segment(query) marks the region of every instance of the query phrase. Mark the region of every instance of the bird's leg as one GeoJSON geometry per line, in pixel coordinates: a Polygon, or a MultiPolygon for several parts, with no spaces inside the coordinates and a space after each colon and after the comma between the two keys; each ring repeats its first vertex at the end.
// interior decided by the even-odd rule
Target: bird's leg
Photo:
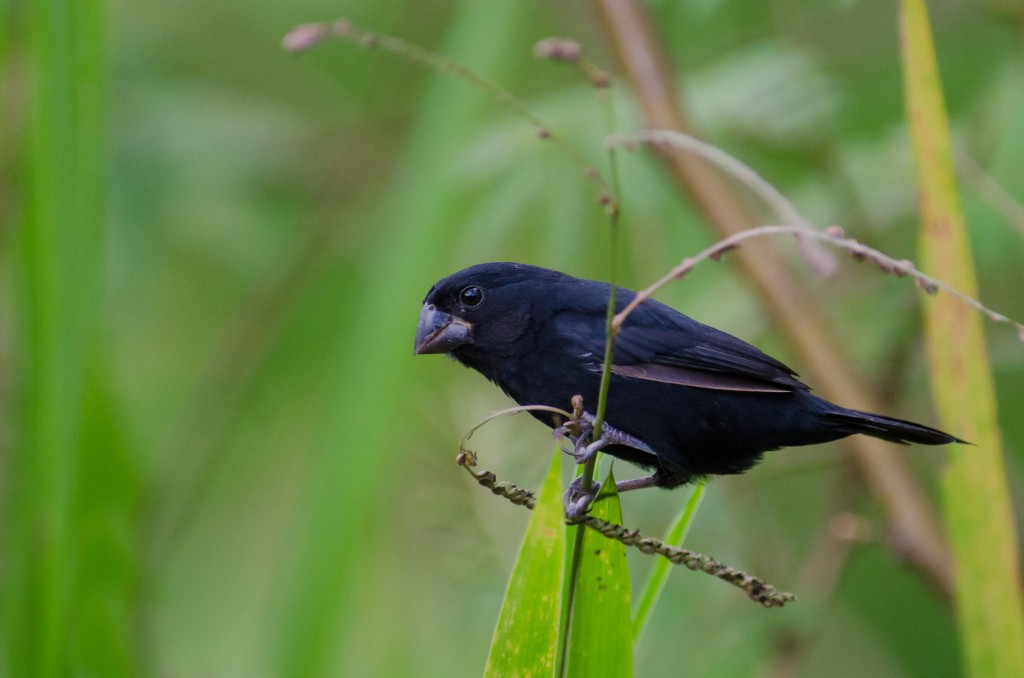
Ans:
{"type": "Polygon", "coordinates": [[[656,475],[651,475],[644,477],[621,481],[616,482],[617,492],[621,494],[626,491],[658,486],[658,479],[656,475]]]}
{"type": "MultiPolygon", "coordinates": [[[[594,454],[611,445],[620,445],[643,451],[652,455],[656,454],[652,448],[639,438],[618,429],[604,421],[601,430],[601,434],[598,439],[580,449],[578,442],[575,457],[578,463],[586,463],[594,454]]],[[[587,434],[593,429],[594,417],[588,413],[584,413],[581,420],[587,427],[587,434]]]]}

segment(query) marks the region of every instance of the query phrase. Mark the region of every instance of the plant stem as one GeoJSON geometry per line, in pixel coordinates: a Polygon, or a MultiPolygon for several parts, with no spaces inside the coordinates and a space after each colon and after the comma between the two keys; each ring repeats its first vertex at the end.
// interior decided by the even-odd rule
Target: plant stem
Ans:
{"type": "MultiPolygon", "coordinates": [[[[597,407],[591,440],[599,440],[607,407],[607,396],[610,384],[611,367],[615,336],[617,331],[613,324],[616,313],[617,287],[617,257],[619,222],[622,204],[613,198],[609,205],[610,232],[609,245],[610,249],[609,270],[609,299],[606,315],[606,336],[605,353],[597,407]]],[[[566,676],[569,638],[581,561],[584,525],[570,526],[574,532],[566,578],[567,588],[563,597],[563,606],[560,627],[560,643],[557,662],[557,676],[566,676]]],[[[582,487],[589,488],[592,484],[599,455],[595,455],[584,463],[580,472],[582,487]]],[[[609,154],[613,187],[616,196],[620,195],[620,181],[615,150],[611,149],[609,154]]]]}

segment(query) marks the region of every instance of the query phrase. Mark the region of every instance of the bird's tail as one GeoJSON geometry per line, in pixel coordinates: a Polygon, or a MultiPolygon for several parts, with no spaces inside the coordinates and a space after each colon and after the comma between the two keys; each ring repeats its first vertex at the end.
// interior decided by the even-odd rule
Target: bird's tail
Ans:
{"type": "Polygon", "coordinates": [[[926,426],[908,421],[882,415],[843,408],[826,414],[825,418],[849,433],[860,433],[900,444],[914,443],[928,445],[941,445],[955,442],[960,443],[967,442],[945,432],[926,426]]]}

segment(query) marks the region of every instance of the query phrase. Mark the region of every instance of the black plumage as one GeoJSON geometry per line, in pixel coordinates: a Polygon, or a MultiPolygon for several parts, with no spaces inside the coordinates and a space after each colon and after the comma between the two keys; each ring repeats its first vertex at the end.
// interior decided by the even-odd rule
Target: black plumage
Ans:
{"type": "MultiPolygon", "coordinates": [[[[899,443],[943,444],[964,441],[938,430],[900,419],[843,408],[814,395],[793,370],[744,341],[700,323],[655,300],[647,300],[628,317],[616,338],[606,423],[624,435],[603,451],[652,471],[648,484],[672,488],[702,476],[741,473],[755,464],[765,452],[784,447],[823,443],[860,433],[899,443]]],[[[573,395],[582,395],[587,413],[596,409],[604,353],[606,310],[611,286],[554,271],[517,263],[488,263],[467,268],[436,283],[425,299],[416,338],[416,353],[450,353],[457,361],[482,373],[520,405],[546,405],[568,409],[573,395]]],[[[637,293],[618,287],[617,306],[621,310],[637,293]]],[[[557,424],[548,413],[534,414],[553,428],[557,424]]]]}

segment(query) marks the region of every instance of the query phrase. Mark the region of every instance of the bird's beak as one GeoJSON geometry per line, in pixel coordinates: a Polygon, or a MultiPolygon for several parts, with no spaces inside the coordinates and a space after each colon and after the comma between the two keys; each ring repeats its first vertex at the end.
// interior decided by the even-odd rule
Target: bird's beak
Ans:
{"type": "Polygon", "coordinates": [[[459,346],[469,342],[472,326],[463,320],[438,310],[432,304],[426,303],[422,308],[417,328],[414,355],[424,354],[447,353],[459,346]]]}

